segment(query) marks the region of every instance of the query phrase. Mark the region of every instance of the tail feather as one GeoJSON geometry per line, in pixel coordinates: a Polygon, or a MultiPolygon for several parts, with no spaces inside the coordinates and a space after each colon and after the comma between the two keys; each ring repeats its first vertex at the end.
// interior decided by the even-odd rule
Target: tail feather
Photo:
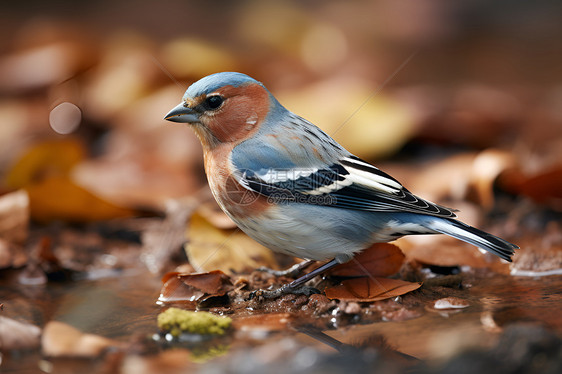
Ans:
{"type": "Polygon", "coordinates": [[[511,257],[514,253],[515,249],[519,249],[518,246],[491,234],[453,219],[440,219],[438,220],[433,220],[426,226],[429,228],[437,232],[448,235],[476,246],[496,255],[505,260],[511,262],[511,257]]]}

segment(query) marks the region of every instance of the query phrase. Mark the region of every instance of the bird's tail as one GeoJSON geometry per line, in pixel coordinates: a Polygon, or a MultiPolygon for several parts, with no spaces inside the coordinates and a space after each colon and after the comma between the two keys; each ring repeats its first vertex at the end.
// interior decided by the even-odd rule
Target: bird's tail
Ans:
{"type": "Polygon", "coordinates": [[[505,260],[512,262],[511,257],[514,253],[515,249],[519,249],[518,246],[498,237],[453,219],[434,219],[426,227],[440,233],[448,235],[476,246],[496,255],[505,260]]]}

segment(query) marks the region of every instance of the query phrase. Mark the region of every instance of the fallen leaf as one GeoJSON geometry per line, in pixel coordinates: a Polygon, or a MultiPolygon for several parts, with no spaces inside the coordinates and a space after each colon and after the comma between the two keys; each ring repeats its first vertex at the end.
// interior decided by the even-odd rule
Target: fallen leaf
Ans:
{"type": "Polygon", "coordinates": [[[158,300],[157,299],[158,304],[181,304],[187,308],[191,309],[195,309],[199,300],[205,295],[205,293],[193,287],[187,285],[180,280],[175,273],[175,275],[166,280],[162,286],[158,300]]]}
{"type": "Polygon", "coordinates": [[[32,349],[39,347],[41,331],[39,327],[9,318],[0,316],[0,352],[6,352],[15,350],[32,349]]]}
{"type": "Polygon", "coordinates": [[[117,218],[129,217],[135,214],[133,210],[119,207],[103,200],[90,192],[76,185],[67,177],[59,177],[53,176],[26,188],[29,195],[30,201],[31,217],[40,222],[48,222],[56,220],[61,220],[71,222],[92,222],[117,218]]]}
{"type": "Polygon", "coordinates": [[[85,157],[85,151],[83,145],[78,141],[71,138],[63,140],[52,140],[46,141],[36,144],[27,150],[14,164],[8,172],[5,179],[7,186],[11,188],[24,188],[40,181],[49,176],[65,176],[69,175],[71,169],[85,157]]]}
{"type": "Polygon", "coordinates": [[[325,293],[328,298],[350,301],[367,302],[382,300],[398,296],[415,290],[421,286],[421,283],[416,283],[408,282],[396,279],[382,278],[360,277],[362,278],[355,278],[342,281],[340,285],[326,289],[325,293]]]}
{"type": "Polygon", "coordinates": [[[194,214],[191,219],[187,232],[187,238],[189,242],[185,246],[185,250],[190,263],[198,272],[205,272],[215,270],[220,270],[227,274],[239,273],[264,266],[274,269],[278,267],[272,252],[268,249],[260,245],[238,229],[230,230],[222,230],[215,227],[199,214],[194,214]]]}
{"type": "Polygon", "coordinates": [[[349,262],[339,265],[332,270],[329,274],[334,276],[351,277],[364,276],[369,274],[372,276],[384,277],[392,275],[398,272],[403,263],[405,257],[401,250],[395,245],[387,243],[376,243],[357,255],[349,262]]]}
{"type": "Polygon", "coordinates": [[[46,324],[44,329],[41,341],[42,349],[43,354],[49,357],[86,357],[93,358],[99,356],[106,348],[117,346],[118,343],[110,339],[96,335],[84,333],[69,325],[58,321],[51,321],[46,324]]]}
{"type": "Polygon", "coordinates": [[[526,196],[538,203],[547,205],[558,210],[562,210],[562,165],[557,165],[545,170],[540,171],[528,176],[520,171],[514,170],[505,172],[501,177],[500,181],[502,186],[510,192],[526,196]]]}
{"type": "Polygon", "coordinates": [[[207,273],[193,274],[182,274],[175,272],[165,274],[162,280],[164,284],[158,299],[159,303],[176,303],[187,304],[188,307],[196,307],[198,302],[210,297],[223,296],[233,288],[231,281],[223,272],[218,270],[207,273]]]}
{"type": "Polygon", "coordinates": [[[178,274],[177,277],[185,284],[200,290],[210,296],[221,296],[232,289],[232,284],[228,276],[218,269],[207,273],[193,274],[178,274]]]}

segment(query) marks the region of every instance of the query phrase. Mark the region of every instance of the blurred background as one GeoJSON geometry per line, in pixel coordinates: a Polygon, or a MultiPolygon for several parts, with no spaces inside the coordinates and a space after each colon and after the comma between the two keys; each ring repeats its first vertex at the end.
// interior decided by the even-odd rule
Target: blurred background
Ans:
{"type": "MultiPolygon", "coordinates": [[[[187,128],[163,122],[162,116],[179,101],[188,84],[217,71],[242,71],[263,82],[286,107],[312,121],[353,152],[371,161],[384,160],[432,161],[458,152],[496,150],[488,174],[495,176],[509,165],[524,175],[535,176],[545,170],[560,169],[562,121],[562,36],[561,5],[558,1],[496,1],[347,1],[164,1],[125,1],[53,2],[31,1],[6,3],[0,16],[0,173],[7,175],[2,186],[6,191],[31,185],[54,173],[70,174],[70,182],[123,207],[159,207],[166,198],[188,195],[205,187],[198,142],[187,128]],[[47,167],[39,161],[18,164],[31,147],[54,140],[43,152],[63,154],[62,159],[47,167]]],[[[66,212],[37,212],[32,203],[32,216],[46,220],[64,217],[66,212]]],[[[509,187],[520,192],[521,177],[509,187]]],[[[440,175],[441,181],[449,179],[447,173],[440,175]]]]}
{"type": "MultiPolygon", "coordinates": [[[[183,253],[187,220],[196,209],[218,233],[211,239],[205,230],[187,232],[188,240],[198,239],[207,257],[209,241],[223,251],[234,225],[218,211],[206,184],[199,142],[187,126],[165,122],[162,117],[179,102],[186,88],[201,77],[220,71],[239,71],[258,79],[289,109],[319,126],[353,153],[374,163],[403,182],[408,189],[430,200],[460,209],[460,218],[520,245],[512,265],[496,262],[457,241],[441,237],[401,239],[399,245],[414,268],[428,265],[434,269],[478,269],[483,276],[470,291],[484,300],[459,318],[474,319],[467,330],[457,329],[459,321],[429,313],[429,317],[405,325],[399,312],[393,315],[398,323],[375,324],[369,328],[389,330],[383,335],[403,351],[421,358],[442,357],[452,342],[466,342],[466,331],[487,331],[473,339],[474,347],[488,347],[501,327],[511,322],[537,320],[558,332],[562,330],[555,297],[560,294],[559,278],[518,278],[511,275],[560,275],[562,254],[562,5],[560,1],[411,0],[351,1],[195,1],[181,0],[41,1],[4,2],[0,16],[0,304],[4,315],[42,325],[52,320],[61,320],[86,331],[137,342],[131,332],[153,334],[158,307],[154,305],[161,285],[158,276],[188,261],[195,265],[193,253],[183,253]],[[491,283],[484,268],[501,275],[491,283]],[[427,336],[437,332],[434,345],[427,345],[427,336]],[[414,340],[411,327],[417,323],[421,326],[414,340]],[[481,317],[478,307],[492,314],[481,317]]],[[[236,260],[250,270],[258,266],[243,257],[236,260]]],[[[253,245],[242,241],[245,251],[253,245]]]]}

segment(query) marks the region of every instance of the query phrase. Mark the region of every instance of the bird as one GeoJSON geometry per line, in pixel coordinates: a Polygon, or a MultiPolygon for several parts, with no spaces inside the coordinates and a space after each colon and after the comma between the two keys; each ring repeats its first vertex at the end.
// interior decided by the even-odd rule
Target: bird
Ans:
{"type": "Polygon", "coordinates": [[[358,253],[376,243],[389,242],[406,235],[423,234],[445,234],[478,247],[508,261],[519,247],[503,239],[459,221],[454,210],[416,196],[390,175],[348,151],[317,126],[286,109],[262,83],[245,74],[236,72],[219,72],[202,78],[188,87],[180,103],[165,115],[164,120],[189,124],[203,145],[205,171],[211,191],[218,204],[242,231],[259,243],[274,251],[307,260],[292,270],[299,270],[315,261],[327,261],[324,265],[275,290],[260,290],[259,297],[274,298],[287,293],[311,293],[304,283],[334,266],[349,261],[358,253]]]}

